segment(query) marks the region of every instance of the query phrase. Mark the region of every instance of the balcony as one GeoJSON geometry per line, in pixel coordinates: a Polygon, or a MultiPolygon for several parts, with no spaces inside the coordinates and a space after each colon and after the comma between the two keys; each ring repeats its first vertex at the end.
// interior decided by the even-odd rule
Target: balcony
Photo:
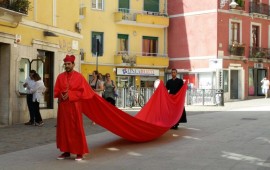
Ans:
{"type": "Polygon", "coordinates": [[[131,67],[135,66],[140,67],[144,66],[153,67],[168,67],[169,62],[169,58],[165,54],[151,53],[137,53],[133,52],[121,51],[122,52],[117,52],[117,53],[114,58],[114,61],[116,65],[127,66],[131,66],[131,67]]]}
{"type": "Polygon", "coordinates": [[[263,61],[263,59],[270,59],[270,49],[268,48],[254,47],[250,47],[249,50],[249,58],[252,59],[257,59],[261,61],[263,61]]]}
{"type": "Polygon", "coordinates": [[[16,27],[18,23],[22,20],[22,17],[27,15],[28,14],[29,6],[30,2],[27,0],[12,0],[14,1],[8,0],[0,0],[0,18],[12,24],[11,27],[16,27]]]}
{"type": "Polygon", "coordinates": [[[8,11],[13,11],[17,13],[26,14],[27,16],[28,12],[30,3],[28,0],[0,0],[0,5],[1,11],[4,9],[8,11]]]}
{"type": "Polygon", "coordinates": [[[163,13],[158,12],[140,11],[136,10],[124,9],[121,8],[114,14],[115,18],[115,22],[118,24],[131,25],[144,27],[159,28],[167,28],[169,25],[169,19],[167,15],[163,13]]]}
{"type": "Polygon", "coordinates": [[[237,56],[244,56],[245,54],[245,45],[243,44],[234,43],[234,44],[229,46],[229,51],[230,55],[237,56]]]}
{"type": "Polygon", "coordinates": [[[253,16],[262,17],[267,17],[269,14],[269,5],[267,4],[252,2],[250,2],[249,11],[249,13],[253,14],[253,16]]]}

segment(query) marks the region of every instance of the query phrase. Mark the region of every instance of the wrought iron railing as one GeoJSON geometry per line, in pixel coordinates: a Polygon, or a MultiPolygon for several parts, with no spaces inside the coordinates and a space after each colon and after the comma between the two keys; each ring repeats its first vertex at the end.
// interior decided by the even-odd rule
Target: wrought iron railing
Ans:
{"type": "Polygon", "coordinates": [[[249,58],[266,59],[270,59],[270,49],[268,48],[254,47],[250,47],[249,50],[249,58]]]}
{"type": "Polygon", "coordinates": [[[249,13],[254,13],[263,14],[268,16],[269,14],[269,5],[267,4],[254,2],[250,2],[249,11],[249,13]]]}
{"type": "Polygon", "coordinates": [[[245,54],[245,45],[230,45],[229,48],[230,55],[240,56],[244,56],[245,54]]]}
{"type": "Polygon", "coordinates": [[[167,14],[161,12],[157,12],[145,11],[135,10],[124,8],[119,8],[118,11],[123,13],[123,15],[122,19],[125,20],[136,21],[136,18],[137,14],[151,15],[158,16],[166,16],[167,18],[167,14]]]}

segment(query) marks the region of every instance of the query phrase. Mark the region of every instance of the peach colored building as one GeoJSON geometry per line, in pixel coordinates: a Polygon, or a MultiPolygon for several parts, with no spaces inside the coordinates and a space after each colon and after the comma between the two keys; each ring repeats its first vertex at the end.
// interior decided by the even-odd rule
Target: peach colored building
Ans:
{"type": "Polygon", "coordinates": [[[170,0],[168,3],[168,12],[170,19],[170,24],[168,30],[168,54],[170,59],[169,68],[177,68],[181,76],[194,85],[193,88],[204,89],[223,89],[225,101],[237,99],[245,99],[262,96],[261,83],[261,79],[266,75],[269,80],[270,51],[270,23],[269,0],[235,0],[237,7],[230,6],[231,0],[208,0],[198,1],[184,0],[180,1],[176,0],[170,0]]]}

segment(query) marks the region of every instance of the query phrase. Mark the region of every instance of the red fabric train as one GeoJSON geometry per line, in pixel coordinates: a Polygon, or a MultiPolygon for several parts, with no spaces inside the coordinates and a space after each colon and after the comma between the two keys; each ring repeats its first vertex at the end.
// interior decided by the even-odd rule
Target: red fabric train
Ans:
{"type": "Polygon", "coordinates": [[[117,135],[128,140],[138,142],[144,142],[149,141],[155,139],[159,137],[169,130],[179,119],[181,117],[184,106],[185,98],[187,87],[187,82],[176,95],[172,95],[168,94],[167,90],[162,81],[160,81],[160,84],[145,106],[134,116],[128,114],[107,102],[98,95],[94,93],[91,99],[86,99],[82,101],[82,108],[85,115],[96,123],[117,135]]]}

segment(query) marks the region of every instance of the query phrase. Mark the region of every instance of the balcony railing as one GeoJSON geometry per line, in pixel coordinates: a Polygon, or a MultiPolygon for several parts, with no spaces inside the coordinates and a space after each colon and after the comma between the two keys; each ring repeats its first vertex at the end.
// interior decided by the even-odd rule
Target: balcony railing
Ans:
{"type": "Polygon", "coordinates": [[[123,18],[121,19],[125,20],[136,21],[136,16],[139,14],[149,15],[160,16],[167,16],[167,14],[159,12],[144,11],[134,10],[123,8],[119,8],[118,11],[123,13],[123,18]]]}
{"type": "Polygon", "coordinates": [[[123,51],[119,51],[117,52],[116,52],[114,60],[115,60],[115,64],[125,64],[133,66],[136,65],[149,65],[149,64],[153,66],[164,66],[164,65],[168,66],[168,59],[167,54],[152,53],[134,52],[123,51]],[[146,55],[147,54],[149,55],[146,55]]]}
{"type": "Polygon", "coordinates": [[[28,14],[29,6],[30,6],[30,2],[27,0],[0,0],[0,7],[3,8],[13,11],[24,14],[28,14]]]}
{"type": "Polygon", "coordinates": [[[243,44],[233,44],[235,45],[230,45],[229,48],[230,55],[239,56],[244,56],[245,54],[245,45],[243,44]]]}
{"type": "Polygon", "coordinates": [[[261,59],[270,59],[270,49],[268,48],[254,47],[250,47],[249,52],[249,58],[251,58],[256,59],[254,58],[261,59]]]}
{"type": "Polygon", "coordinates": [[[268,16],[269,14],[269,5],[261,3],[251,2],[250,1],[249,12],[250,13],[254,13],[266,15],[268,16]]]}

